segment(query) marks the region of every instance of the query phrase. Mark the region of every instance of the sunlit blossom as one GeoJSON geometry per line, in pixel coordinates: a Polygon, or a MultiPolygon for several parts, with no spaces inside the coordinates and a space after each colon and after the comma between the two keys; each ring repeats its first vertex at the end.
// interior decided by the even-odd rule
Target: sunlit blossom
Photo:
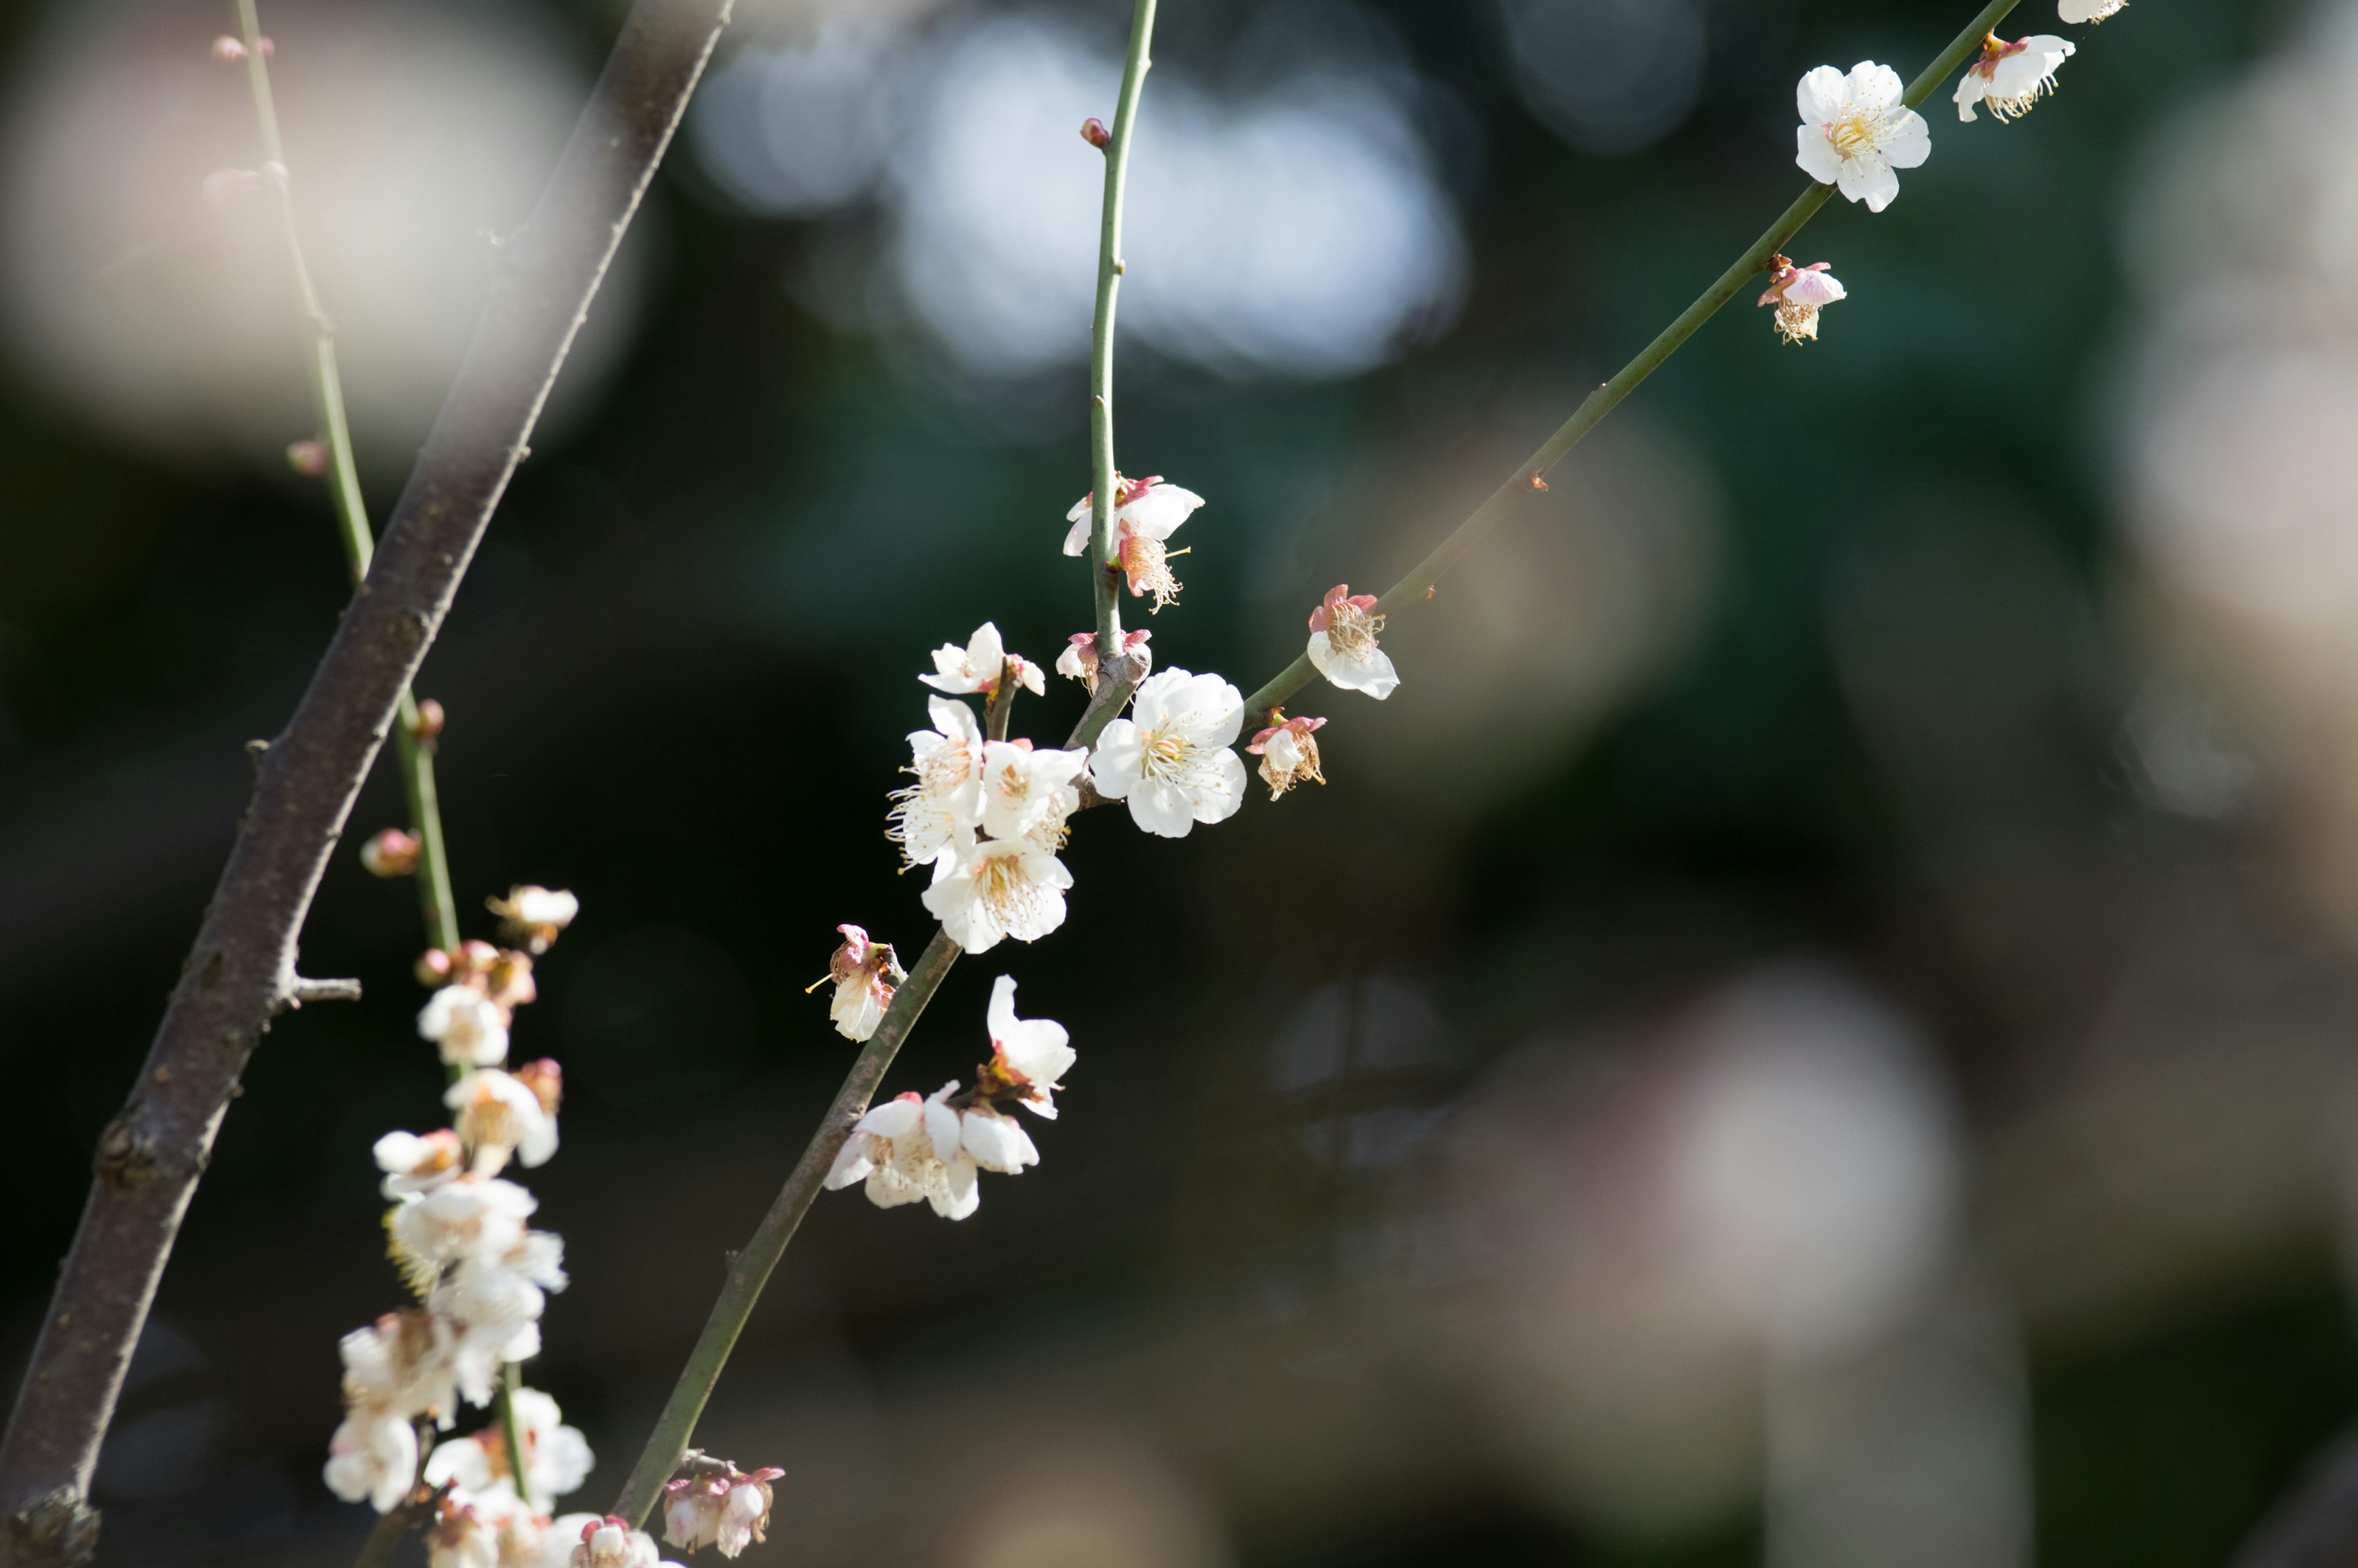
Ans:
{"type": "Polygon", "coordinates": [[[1070,1046],[1068,1033],[1062,1024],[1049,1019],[1019,1020],[1014,1006],[1016,982],[1011,976],[997,977],[985,1018],[992,1046],[992,1059],[981,1068],[977,1089],[987,1098],[1014,1098],[1035,1114],[1053,1120],[1058,1114],[1052,1095],[1061,1086],[1061,1076],[1076,1062],[1076,1052],[1070,1046]]]}
{"type": "Polygon", "coordinates": [[[449,1065],[462,1066],[494,1066],[504,1061],[509,1045],[508,1013],[481,991],[469,985],[452,984],[437,990],[418,1014],[417,1028],[420,1036],[438,1044],[442,1061],[449,1065]]]}
{"type": "Polygon", "coordinates": [[[505,898],[493,897],[486,901],[488,909],[501,919],[503,931],[509,940],[523,943],[533,955],[545,952],[579,914],[579,903],[575,893],[527,884],[514,887],[505,898]]]}
{"type": "Polygon", "coordinates": [[[1391,662],[1380,650],[1377,635],[1384,626],[1385,617],[1372,612],[1379,598],[1373,595],[1349,595],[1347,583],[1331,589],[1307,622],[1311,632],[1305,653],[1314,666],[1334,685],[1342,689],[1361,691],[1379,700],[1387,698],[1401,682],[1391,662]]]}
{"type": "Polygon", "coordinates": [[[1769,285],[1759,297],[1758,306],[1776,306],[1774,323],[1778,334],[1789,344],[1817,339],[1819,312],[1824,306],[1846,297],[1846,288],[1829,273],[1831,263],[1820,262],[1798,268],[1781,254],[1773,258],[1769,285]]]}
{"type": "MultiPolygon", "coordinates": [[[[1166,540],[1205,502],[1202,496],[1154,476],[1134,481],[1118,477],[1114,537],[1115,557],[1133,597],[1152,596],[1152,612],[1174,601],[1182,586],[1171,573],[1166,540]]],[[[1087,553],[1093,530],[1094,495],[1086,495],[1067,513],[1069,526],[1064,547],[1066,556],[1079,557],[1087,553]]]]}
{"type": "Polygon", "coordinates": [[[923,683],[948,695],[990,694],[997,692],[1003,668],[1013,674],[1020,685],[1035,695],[1044,695],[1045,679],[1039,666],[1006,650],[995,622],[986,622],[975,631],[964,649],[946,643],[933,653],[936,673],[918,676],[923,683]]]}
{"type": "MultiPolygon", "coordinates": [[[[477,1168],[488,1173],[498,1170],[511,1152],[519,1163],[527,1168],[544,1164],[557,1151],[558,1139],[557,1118],[535,1087],[523,1078],[496,1068],[479,1068],[462,1075],[445,1093],[445,1103],[454,1112],[454,1127],[463,1142],[477,1151],[477,1168]]],[[[549,1074],[537,1075],[546,1083],[549,1074]]]]}
{"type": "Polygon", "coordinates": [[[461,1173],[463,1150],[459,1133],[446,1128],[423,1136],[403,1131],[390,1132],[379,1140],[373,1150],[378,1166],[387,1173],[381,1188],[386,1198],[397,1198],[421,1193],[457,1177],[461,1173]]]}
{"type": "Polygon", "coordinates": [[[2076,51],[2073,44],[2055,35],[2035,35],[2006,43],[1993,34],[1986,36],[1980,57],[1962,74],[1954,98],[1961,122],[1974,122],[1975,103],[1985,103],[2001,122],[2027,114],[2041,96],[2054,90],[2056,68],[2076,51]]]}
{"type": "Polygon", "coordinates": [[[934,879],[922,899],[953,941],[970,953],[985,952],[1005,937],[1033,942],[1056,929],[1065,918],[1065,892],[1072,884],[1071,874],[1049,849],[1033,839],[975,839],[967,836],[936,861],[934,879]]]}
{"type": "Polygon", "coordinates": [[[808,989],[829,984],[835,986],[828,1013],[838,1033],[856,1043],[870,1040],[890,1005],[896,987],[906,978],[890,944],[873,943],[861,926],[847,924],[837,926],[844,940],[830,957],[828,974],[808,989]]]}
{"type": "Polygon", "coordinates": [[[1286,719],[1280,709],[1271,709],[1271,725],[1258,731],[1246,751],[1261,757],[1258,776],[1271,788],[1272,802],[1303,781],[1324,784],[1319,750],[1314,733],[1327,722],[1326,719],[1308,717],[1286,719]]]}
{"type": "Polygon", "coordinates": [[[1797,131],[1797,164],[1817,182],[1835,185],[1847,200],[1865,202],[1871,211],[1881,212],[1898,193],[1898,169],[1919,168],[1930,155],[1929,127],[1920,116],[1902,103],[1904,90],[1898,75],[1887,66],[1862,60],[1846,76],[1831,66],[1816,67],[1801,78],[1796,93],[1801,124],[1797,131]]]}
{"type": "Polygon", "coordinates": [[[1171,669],[1149,677],[1138,689],[1130,716],[1107,724],[1092,758],[1091,773],[1098,792],[1108,798],[1126,800],[1134,821],[1143,830],[1164,837],[1184,838],[1195,823],[1217,823],[1234,814],[1241,804],[1246,769],[1231,748],[1241,729],[1243,704],[1236,687],[1217,675],[1171,669]]]}
{"type": "Polygon", "coordinates": [[[2127,0],[2058,0],[2058,13],[2061,20],[2071,25],[2097,24],[2126,8],[2127,0]]]}
{"type": "Polygon", "coordinates": [[[1089,764],[1086,751],[1034,749],[1026,741],[993,741],[985,745],[982,773],[983,793],[982,830],[995,838],[1024,838],[1050,818],[1058,822],[1079,804],[1079,795],[1073,783],[1089,764]]]}
{"type": "Polygon", "coordinates": [[[408,1417],[384,1406],[364,1406],[352,1410],[334,1432],[322,1477],[331,1492],[347,1502],[367,1500],[380,1513],[388,1512],[406,1498],[416,1482],[417,1457],[416,1433],[408,1417]]]}
{"type": "Polygon", "coordinates": [[[892,794],[886,837],[900,846],[905,861],[912,866],[932,863],[946,851],[959,833],[980,826],[982,811],[981,764],[985,740],[972,709],[963,703],[943,697],[927,699],[934,729],[911,732],[907,738],[914,760],[902,770],[915,776],[916,784],[892,794]]]}
{"type": "Polygon", "coordinates": [[[938,1216],[955,1220],[968,1217],[979,1205],[977,1161],[962,1147],[962,1115],[946,1102],[960,1087],[953,1080],[927,1099],[909,1092],[871,1110],[858,1121],[832,1165],[825,1184],[831,1191],[864,1182],[867,1197],[881,1208],[926,1201],[938,1216]]]}

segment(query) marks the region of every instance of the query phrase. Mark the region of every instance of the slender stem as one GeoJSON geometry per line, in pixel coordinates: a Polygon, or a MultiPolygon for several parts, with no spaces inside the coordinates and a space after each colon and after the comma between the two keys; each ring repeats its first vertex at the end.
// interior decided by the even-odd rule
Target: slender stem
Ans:
{"type": "Polygon", "coordinates": [[[612,1512],[639,1526],[652,1509],[684,1454],[695,1426],[759,1296],[824,1181],[827,1171],[904,1040],[961,950],[938,927],[872,1035],[862,1047],[817,1131],[746,1247],[730,1260],[726,1280],[704,1328],[612,1512]]]}
{"type": "MultiPolygon", "coordinates": [[[[1707,320],[1747,285],[1834,193],[1834,187],[1812,183],[1753,244],[1622,369],[1588,395],[1568,419],[1462,524],[1379,598],[1375,612],[1391,616],[1429,596],[1439,578],[1493,527],[1539,492],[1533,481],[1543,477],[1608,414],[1707,320]]],[[[1902,99],[1909,108],[1918,107],[1981,43],[2019,0],[1993,0],[1909,86],[1902,99]]],[[[1246,699],[1248,715],[1260,715],[1286,701],[1311,680],[1314,672],[1305,653],[1246,699]]]]}
{"type": "Polygon", "coordinates": [[[1115,567],[1114,519],[1118,501],[1112,408],[1116,303],[1124,265],[1121,255],[1121,232],[1130,149],[1144,77],[1151,66],[1150,47],[1157,0],[1136,0],[1129,49],[1113,124],[1104,152],[1106,166],[1091,358],[1091,415],[1093,487],[1092,571],[1098,660],[1111,662],[1120,645],[1119,578],[1115,567]]]}

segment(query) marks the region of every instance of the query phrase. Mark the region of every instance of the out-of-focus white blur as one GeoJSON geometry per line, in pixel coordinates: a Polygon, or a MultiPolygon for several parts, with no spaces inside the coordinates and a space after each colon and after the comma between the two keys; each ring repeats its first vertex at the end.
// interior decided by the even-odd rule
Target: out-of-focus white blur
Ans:
{"type": "MultiPolygon", "coordinates": [[[[961,373],[1022,376],[1085,360],[1093,299],[1104,159],[1076,134],[1087,117],[1111,120],[1122,68],[1117,41],[1047,16],[1015,13],[955,19],[929,39],[842,26],[785,48],[747,49],[721,68],[690,121],[702,166],[731,198],[752,211],[806,217],[872,196],[882,204],[887,238],[857,308],[882,326],[903,315],[961,373]]],[[[1263,14],[1236,49],[1239,79],[1217,89],[1166,63],[1152,72],[1133,146],[1120,315],[1123,339],[1226,374],[1325,378],[1365,370],[1447,322],[1463,290],[1464,240],[1416,116],[1420,95],[1433,92],[1389,50],[1382,27],[1347,5],[1293,3],[1263,14]]]]}
{"type": "Polygon", "coordinates": [[[1620,154],[1640,149],[1677,126],[1695,105],[1703,81],[1707,43],[1704,15],[1693,0],[1500,0],[1518,87],[1533,114],[1574,146],[1593,154],[1620,154]]]}
{"type": "MultiPolygon", "coordinates": [[[[209,201],[201,192],[215,169],[259,167],[262,156],[244,71],[212,62],[207,47],[230,16],[146,0],[53,9],[50,29],[22,55],[0,141],[0,321],[11,349],[44,384],[111,428],[146,444],[186,451],[228,447],[265,455],[316,432],[306,375],[306,340],[275,197],[265,183],[209,201]]],[[[334,6],[290,1],[272,7],[273,80],[308,258],[336,330],[352,419],[360,450],[406,459],[432,421],[484,298],[491,244],[526,217],[577,114],[588,83],[561,38],[520,5],[334,6]]],[[[627,338],[638,289],[627,250],[568,360],[559,397],[571,401],[594,384],[627,338]]]]}
{"type": "MultiPolygon", "coordinates": [[[[2130,208],[2122,249],[2145,305],[2139,339],[2122,381],[2122,476],[2140,570],[2132,598],[2183,715],[2216,695],[2230,726],[2257,747],[2257,781],[2306,824],[2301,860],[2327,905],[2358,930],[2358,687],[2348,676],[2358,652],[2358,8],[2342,0],[2321,6],[2285,53],[2184,114],[2156,140],[2130,208]]],[[[2139,748],[2169,773],[2186,754],[2148,711],[2139,748]]],[[[2185,795],[2184,782],[2154,777],[2158,794],[2185,795]]]]}

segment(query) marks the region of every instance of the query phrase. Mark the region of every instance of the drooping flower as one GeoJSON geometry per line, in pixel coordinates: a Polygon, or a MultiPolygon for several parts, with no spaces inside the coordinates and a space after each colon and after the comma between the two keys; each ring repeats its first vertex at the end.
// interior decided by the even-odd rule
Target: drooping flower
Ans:
{"type": "Polygon", "coordinates": [[[979,1202],[976,1159],[962,1147],[961,1114],[946,1103],[960,1086],[953,1080],[927,1099],[909,1092],[871,1110],[857,1122],[824,1183],[832,1191],[863,1181],[868,1198],[881,1208],[926,1201],[937,1215],[955,1220],[972,1215],[979,1202]]]}
{"type": "Polygon", "coordinates": [[[1847,200],[1866,202],[1871,211],[1881,212],[1898,193],[1898,169],[1919,168],[1930,155],[1929,127],[1920,116],[1902,103],[1904,90],[1898,75],[1887,66],[1862,60],[1846,76],[1831,66],[1816,67],[1801,78],[1796,93],[1801,123],[1797,132],[1797,164],[1820,184],[1834,184],[1847,200]]]}
{"type": "Polygon", "coordinates": [[[850,1040],[862,1043],[872,1037],[898,986],[906,978],[890,944],[873,943],[861,926],[847,924],[837,926],[845,940],[830,957],[828,974],[807,989],[832,983],[835,989],[830,1004],[830,1018],[838,1032],[850,1040]]]}
{"type": "Polygon", "coordinates": [[[2073,44],[2055,35],[2032,35],[2007,44],[1994,34],[1986,35],[1980,57],[1963,71],[1953,98],[1962,122],[1974,121],[1974,104],[1984,103],[2001,122],[2028,113],[2041,96],[2054,90],[2056,68],[2076,51],[2073,44]]]}
{"type": "Polygon", "coordinates": [[[2058,11],[2061,21],[2070,25],[2098,24],[2126,7],[2127,0],[2058,0],[2058,11]]]}
{"type": "Polygon", "coordinates": [[[1332,588],[1307,621],[1311,633],[1305,652],[1313,665],[1334,685],[1343,689],[1362,691],[1379,700],[1386,699],[1399,685],[1399,677],[1389,657],[1381,652],[1376,634],[1383,628],[1385,617],[1372,613],[1379,598],[1373,595],[1349,595],[1347,583],[1332,588]]]}
{"type": "Polygon", "coordinates": [[[1020,655],[1006,652],[995,622],[986,622],[974,632],[964,650],[946,643],[932,654],[936,673],[917,677],[924,683],[947,695],[996,694],[1001,681],[1002,666],[1013,673],[1021,686],[1036,695],[1044,695],[1044,676],[1038,666],[1020,655]]]}
{"type": "Polygon", "coordinates": [[[504,1061],[508,1047],[508,1013],[481,991],[466,984],[452,984],[437,990],[418,1014],[417,1027],[420,1036],[438,1044],[444,1064],[461,1066],[494,1066],[504,1061]]]}
{"type": "Polygon", "coordinates": [[[1257,732],[1247,752],[1262,757],[1258,774],[1271,790],[1271,801],[1281,798],[1288,790],[1307,780],[1325,784],[1314,732],[1327,722],[1326,719],[1305,717],[1287,719],[1278,708],[1270,711],[1272,725],[1257,732]]]}
{"type": "MultiPolygon", "coordinates": [[[[1095,633],[1081,633],[1071,635],[1066,649],[1060,654],[1055,666],[1058,673],[1082,682],[1084,686],[1094,691],[1098,663],[1095,633]]],[[[1123,633],[1120,652],[1124,657],[1141,665],[1140,680],[1152,671],[1152,650],[1146,646],[1152,633],[1145,629],[1123,633]]]]}
{"type": "Polygon", "coordinates": [[[1130,717],[1110,721],[1102,733],[1090,765],[1096,789],[1107,798],[1127,800],[1133,819],[1142,830],[1166,837],[1185,837],[1195,823],[1215,824],[1234,814],[1241,805],[1246,769],[1231,748],[1242,727],[1242,697],[1234,686],[1215,674],[1196,675],[1175,667],[1149,677],[1138,689],[1130,717]]]}
{"type": "Polygon", "coordinates": [[[985,1022],[992,1043],[992,1059],[979,1071],[978,1093],[987,1098],[1013,1098],[1041,1118],[1054,1119],[1058,1115],[1052,1094],[1061,1087],[1061,1076],[1077,1061],[1066,1030],[1058,1022],[1046,1019],[1021,1020],[1015,1015],[1015,980],[1002,974],[995,982],[985,1022]]]}
{"type": "MultiPolygon", "coordinates": [[[[1200,495],[1154,476],[1133,481],[1117,476],[1115,526],[1115,557],[1133,597],[1153,596],[1152,613],[1173,601],[1182,587],[1170,571],[1166,541],[1205,501],[1200,495]]],[[[1079,557],[1087,553],[1093,529],[1094,495],[1085,495],[1067,514],[1069,527],[1063,549],[1067,556],[1079,557]]]]}
{"type": "Polygon", "coordinates": [[[503,933],[512,941],[523,942],[533,955],[544,953],[579,914],[579,902],[573,892],[528,885],[514,886],[504,899],[494,897],[486,900],[487,908],[501,919],[503,933]]]}
{"type": "Polygon", "coordinates": [[[626,1520],[615,1516],[590,1519],[581,1530],[580,1545],[573,1550],[569,1568],[678,1568],[663,1561],[651,1535],[632,1528],[626,1520]]]}
{"type": "Polygon", "coordinates": [[[724,1556],[734,1558],[751,1542],[764,1541],[773,1498],[771,1483],[785,1474],[780,1467],[765,1467],[747,1473],[727,1460],[717,1460],[691,1449],[684,1460],[691,1474],[665,1484],[665,1540],[668,1544],[691,1551],[707,1544],[716,1545],[724,1556]]]}
{"type": "Polygon", "coordinates": [[[534,1083],[497,1068],[479,1068],[466,1073],[446,1090],[445,1104],[454,1112],[454,1128],[462,1141],[476,1151],[476,1170],[489,1175],[501,1169],[511,1153],[525,1168],[538,1167],[556,1152],[558,1142],[557,1120],[546,1098],[554,1098],[557,1076],[555,1062],[534,1063],[534,1083]]]}
{"type": "Polygon", "coordinates": [[[961,1112],[961,1146],[980,1169],[1009,1174],[1019,1173],[1023,1168],[1039,1162],[1037,1148],[1017,1120],[988,1106],[977,1105],[961,1112]]]}
{"type": "Polygon", "coordinates": [[[1086,751],[1033,749],[1027,741],[989,742],[984,749],[982,830],[995,838],[1015,838],[1030,835],[1046,820],[1060,821],[1080,804],[1073,783],[1089,764],[1086,751]]]}
{"type": "Polygon", "coordinates": [[[724,1499],[714,1544],[723,1556],[734,1559],[752,1542],[764,1542],[773,1500],[771,1482],[784,1475],[784,1470],[772,1467],[755,1471],[730,1487],[724,1499]]]}
{"type": "Polygon", "coordinates": [[[1798,268],[1780,254],[1772,259],[1769,286],[1759,297],[1758,306],[1776,305],[1775,329],[1785,342],[1791,343],[1816,340],[1819,312],[1826,305],[1846,297],[1844,287],[1829,273],[1830,263],[1822,262],[1798,268]]]}
{"type": "Polygon", "coordinates": [[[726,1484],[716,1479],[681,1478],[665,1484],[664,1543],[690,1552],[712,1542],[717,1537],[726,1484]]]}
{"type": "Polygon", "coordinates": [[[886,837],[900,845],[905,861],[912,866],[933,863],[949,849],[959,832],[979,827],[982,810],[981,765],[985,741],[980,726],[967,704],[935,697],[927,701],[935,729],[913,732],[907,737],[914,761],[902,770],[916,776],[917,784],[892,794],[886,837]]]}
{"type": "Polygon", "coordinates": [[[1056,929],[1065,918],[1065,891],[1072,885],[1071,874],[1049,849],[1034,838],[978,839],[963,835],[951,852],[936,860],[934,880],[923,896],[924,905],[942,925],[946,934],[970,954],[986,951],[1006,936],[1033,942],[1056,929]]]}

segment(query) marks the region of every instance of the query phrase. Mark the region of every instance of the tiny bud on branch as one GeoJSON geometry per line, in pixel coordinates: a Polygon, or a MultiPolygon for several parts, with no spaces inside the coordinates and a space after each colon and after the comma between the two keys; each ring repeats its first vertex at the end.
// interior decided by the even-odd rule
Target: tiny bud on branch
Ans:
{"type": "Polygon", "coordinates": [[[1107,149],[1111,140],[1110,133],[1103,122],[1094,116],[1084,121],[1079,133],[1083,139],[1101,152],[1107,149]]]}

